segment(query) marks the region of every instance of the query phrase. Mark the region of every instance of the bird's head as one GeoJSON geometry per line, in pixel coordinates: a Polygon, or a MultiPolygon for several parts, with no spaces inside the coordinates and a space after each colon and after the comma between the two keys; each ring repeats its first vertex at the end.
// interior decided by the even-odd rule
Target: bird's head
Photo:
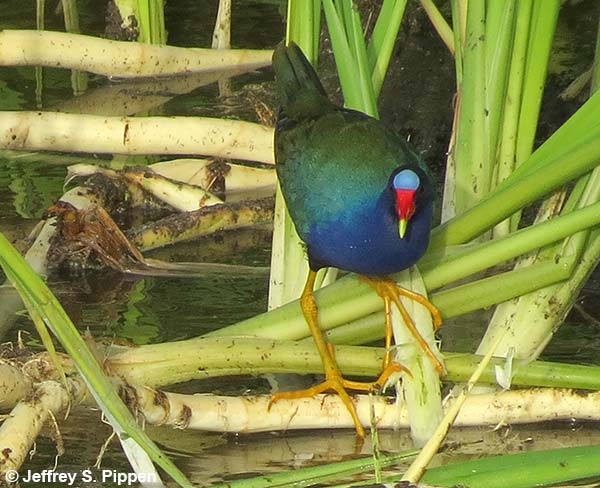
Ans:
{"type": "Polygon", "coordinates": [[[401,239],[405,236],[408,226],[410,220],[414,214],[423,191],[423,187],[424,183],[419,175],[420,171],[419,172],[409,168],[401,168],[392,174],[391,181],[391,186],[394,193],[395,201],[395,209],[398,220],[398,232],[401,239]]]}

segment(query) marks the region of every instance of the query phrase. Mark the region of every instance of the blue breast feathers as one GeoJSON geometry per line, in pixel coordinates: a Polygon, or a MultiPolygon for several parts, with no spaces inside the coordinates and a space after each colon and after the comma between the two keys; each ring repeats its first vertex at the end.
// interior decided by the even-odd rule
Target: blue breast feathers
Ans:
{"type": "Polygon", "coordinates": [[[318,220],[310,225],[305,235],[301,236],[307,245],[307,251],[311,265],[314,269],[328,266],[332,266],[348,271],[370,275],[384,275],[394,273],[411,266],[423,255],[428,245],[432,213],[432,204],[428,201],[418,208],[409,223],[406,235],[401,239],[398,233],[398,222],[393,209],[393,198],[390,190],[385,190],[372,206],[367,203],[360,205],[349,203],[343,212],[337,214],[335,219],[318,220]]]}

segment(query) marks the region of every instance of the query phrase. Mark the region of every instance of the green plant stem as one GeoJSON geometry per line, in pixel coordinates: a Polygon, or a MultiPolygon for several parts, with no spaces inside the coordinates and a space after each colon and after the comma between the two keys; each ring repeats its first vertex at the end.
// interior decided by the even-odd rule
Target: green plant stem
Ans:
{"type": "Polygon", "coordinates": [[[446,258],[439,260],[433,258],[423,261],[419,267],[427,282],[428,289],[432,290],[482,270],[562,239],[590,227],[600,224],[600,203],[595,203],[585,207],[536,225],[522,229],[507,236],[489,241],[460,250],[446,258]]]}
{"type": "MultiPolygon", "coordinates": [[[[499,143],[499,155],[497,163],[497,181],[500,182],[506,179],[512,172],[515,166],[515,157],[519,115],[521,104],[523,83],[529,37],[529,28],[533,6],[533,2],[517,2],[516,22],[514,33],[512,54],[510,62],[507,92],[504,98],[503,121],[501,136],[499,143]]],[[[534,127],[538,125],[534,121],[534,127]]],[[[505,231],[510,230],[506,227],[505,231]]]]}
{"type": "MultiPolygon", "coordinates": [[[[35,91],[36,107],[40,110],[43,106],[42,100],[43,90],[43,66],[36,65],[34,69],[35,71],[35,83],[36,81],[35,91]]],[[[36,0],[36,30],[45,30],[45,0],[36,0]]]]}
{"type": "Polygon", "coordinates": [[[545,262],[503,273],[435,293],[431,295],[431,300],[442,312],[444,317],[449,318],[493,305],[530,292],[568,279],[572,271],[575,262],[573,258],[564,258],[556,262],[545,262]]]}
{"type": "MultiPolygon", "coordinates": [[[[519,94],[520,100],[518,114],[512,114],[517,125],[514,144],[510,144],[510,150],[514,151],[514,164],[517,168],[530,156],[533,149],[534,140],[538,125],[538,120],[547,72],[547,68],[560,6],[559,0],[551,0],[546,2],[534,1],[529,29],[529,41],[526,51],[527,55],[524,70],[524,76],[519,94]]],[[[520,211],[512,215],[510,221],[506,221],[508,229],[514,230],[518,227],[521,217],[520,211]]]]}
{"type": "Polygon", "coordinates": [[[464,462],[449,464],[428,470],[423,477],[422,482],[442,486],[456,486],[457,483],[472,488],[527,488],[577,480],[600,475],[600,467],[596,461],[600,456],[600,446],[583,446],[521,453],[498,456],[492,456],[464,462]]]}
{"type": "Polygon", "coordinates": [[[438,9],[433,0],[419,0],[422,6],[441,39],[450,51],[450,53],[454,55],[455,51],[454,42],[454,33],[438,9]]]}
{"type": "MultiPolygon", "coordinates": [[[[323,371],[319,353],[311,342],[281,341],[267,339],[243,337],[202,337],[176,342],[141,346],[113,353],[106,359],[106,364],[113,374],[121,375],[128,383],[141,384],[156,388],[175,383],[226,375],[302,372],[306,374],[317,374],[323,371]]],[[[519,386],[558,387],[589,389],[600,389],[600,367],[539,361],[525,364],[517,362],[513,365],[513,384],[519,386]]],[[[380,372],[384,352],[383,348],[359,346],[335,346],[336,360],[346,375],[374,377],[380,372]]],[[[455,382],[466,381],[480,361],[482,356],[463,353],[445,353],[447,372],[443,379],[455,382]]],[[[506,360],[500,358],[492,360],[481,376],[480,382],[495,384],[495,367],[504,365],[506,360]]]]}
{"type": "Polygon", "coordinates": [[[161,45],[166,43],[166,32],[164,24],[164,4],[163,0],[137,0],[135,9],[136,8],[138,19],[138,23],[140,32],[138,41],[148,43],[161,45]]]}
{"type": "Polygon", "coordinates": [[[573,151],[577,147],[581,145],[586,135],[591,131],[596,131],[600,123],[598,117],[598,113],[600,109],[600,93],[594,93],[576,112],[539,147],[535,151],[529,158],[520,165],[502,185],[508,185],[526,175],[534,173],[541,170],[551,163],[556,158],[573,151]]]}
{"type": "Polygon", "coordinates": [[[407,3],[407,0],[384,0],[370,39],[367,49],[367,53],[372,74],[371,78],[375,99],[377,99],[382,87],[398,33],[407,3]]]}
{"type": "MultiPolygon", "coordinates": [[[[552,261],[567,255],[572,257],[574,265],[569,280],[549,286],[500,304],[494,312],[477,352],[482,353],[489,351],[493,343],[496,355],[503,356],[511,355],[524,360],[533,360],[537,358],[562,322],[576,299],[581,288],[600,259],[600,244],[598,231],[587,229],[569,236],[562,242],[542,248],[539,252],[517,262],[516,267],[524,267],[534,262],[552,261]],[[509,324],[521,324],[531,323],[536,325],[530,328],[514,327],[510,335],[503,334],[509,324]],[[498,345],[496,339],[501,335],[503,339],[498,345]]],[[[600,170],[596,167],[592,172],[581,177],[576,183],[561,211],[563,217],[571,215],[576,209],[592,205],[600,200],[600,170]]],[[[546,207],[550,208],[556,198],[546,201],[538,213],[538,219],[542,218],[546,207]]]]}
{"type": "Polygon", "coordinates": [[[371,78],[371,70],[369,66],[365,44],[358,14],[353,8],[351,0],[342,0],[336,4],[331,0],[323,0],[323,7],[332,43],[334,55],[344,98],[344,103],[346,107],[362,111],[374,117],[378,117],[377,108],[371,78]]]}
{"type": "MultiPolygon", "coordinates": [[[[374,470],[374,461],[372,457],[367,457],[323,465],[292,470],[248,479],[238,480],[212,486],[211,488],[258,488],[295,487],[299,488],[327,482],[327,481],[346,477],[351,475],[368,472],[374,470]]],[[[417,451],[409,451],[397,454],[382,455],[378,457],[377,462],[382,467],[392,466],[405,459],[414,456],[417,451]]]]}
{"type": "MultiPolygon", "coordinates": [[[[570,258],[552,262],[542,262],[529,267],[504,273],[431,294],[429,298],[441,311],[445,318],[450,318],[476,310],[489,307],[495,304],[541,288],[567,280],[571,275],[576,259],[570,258]]],[[[328,340],[335,344],[365,344],[382,338],[384,318],[383,312],[379,311],[363,316],[343,325],[335,325],[327,333],[328,340]]]]}
{"type": "Polygon", "coordinates": [[[600,160],[600,130],[596,127],[587,132],[586,136],[577,147],[572,147],[569,153],[559,155],[546,163],[543,171],[527,172],[519,178],[511,178],[498,187],[497,191],[481,201],[478,205],[467,210],[458,216],[435,229],[432,234],[429,251],[465,242],[480,234],[509,215],[569,181],[578,177],[592,170],[600,160]]]}
{"type": "Polygon", "coordinates": [[[533,9],[531,30],[522,91],[523,94],[520,107],[518,135],[516,145],[516,161],[518,165],[527,159],[532,151],[535,137],[549,59],[556,25],[560,8],[560,0],[535,0],[533,9]]]}
{"type": "MultiPolygon", "coordinates": [[[[498,52],[503,49],[499,46],[504,43],[505,35],[500,34],[504,29],[506,24],[512,24],[512,14],[507,18],[507,12],[514,11],[515,0],[504,2],[489,2],[486,6],[486,24],[485,22],[486,36],[489,41],[486,45],[485,62],[486,60],[486,78],[489,79],[494,73],[491,67],[494,63],[494,58],[497,58],[498,52]]],[[[507,67],[504,61],[501,65],[507,67]]]]}
{"type": "MultiPolygon", "coordinates": [[[[79,20],[79,13],[77,7],[77,3],[73,0],[62,0],[61,4],[62,6],[66,32],[76,33],[80,33],[79,20]]],[[[71,83],[74,95],[78,96],[82,94],[87,90],[88,82],[88,73],[78,70],[72,70],[71,75],[71,83]]]]}
{"type": "MultiPolygon", "coordinates": [[[[394,361],[405,366],[411,374],[402,376],[400,388],[397,389],[397,396],[403,399],[410,423],[410,429],[411,437],[415,446],[424,446],[435,433],[439,423],[444,415],[443,411],[440,375],[434,364],[423,352],[423,347],[416,343],[414,336],[408,329],[397,308],[393,306],[390,312],[393,331],[394,343],[402,346],[395,349],[393,357],[394,361]]],[[[418,304],[412,300],[403,300],[406,311],[414,322],[416,328],[434,353],[441,358],[435,337],[435,329],[430,311],[418,304]]],[[[403,287],[427,297],[427,292],[422,278],[417,267],[414,266],[395,275],[395,280],[399,287],[403,287]]]]}
{"type": "Polygon", "coordinates": [[[351,47],[354,54],[356,70],[360,81],[360,90],[364,101],[358,109],[374,117],[378,118],[377,98],[372,81],[372,69],[368,60],[367,49],[361,24],[361,20],[357,9],[353,7],[349,13],[350,17],[349,24],[346,29],[350,34],[351,47]]]}
{"type": "MultiPolygon", "coordinates": [[[[333,344],[346,345],[355,345],[368,344],[382,339],[384,334],[382,327],[384,323],[384,318],[383,311],[379,311],[367,315],[326,331],[325,335],[328,341],[333,344]]],[[[300,340],[304,341],[308,341],[308,337],[300,340]]]]}
{"type": "Polygon", "coordinates": [[[291,0],[288,2],[286,38],[287,42],[293,41],[300,46],[307,58],[315,65],[318,59],[319,51],[320,11],[320,0],[291,0]]]}
{"type": "MultiPolygon", "coordinates": [[[[509,315],[518,319],[532,320],[537,324],[535,328],[517,328],[512,335],[504,340],[498,347],[496,351],[498,355],[506,355],[511,348],[515,350],[516,357],[528,360],[534,359],[540,354],[559,324],[563,321],[566,314],[577,297],[579,291],[595,267],[600,257],[600,234],[599,230],[593,230],[590,235],[581,257],[576,261],[577,265],[569,279],[561,283],[536,291],[530,296],[524,296],[519,299],[526,301],[521,309],[511,310],[509,315]],[[537,317],[531,317],[532,310],[537,312],[537,317]]],[[[497,335],[502,331],[504,320],[498,320],[491,323],[478,349],[479,353],[485,352],[497,335]]]]}
{"type": "Polygon", "coordinates": [[[462,21],[466,20],[465,14],[467,13],[462,9],[463,0],[451,0],[452,18],[452,22],[454,53],[456,80],[457,87],[462,84],[463,76],[464,37],[465,29],[462,27],[466,24],[462,21]]]}
{"type": "Polygon", "coordinates": [[[455,144],[456,160],[456,180],[465,184],[457,185],[455,191],[455,211],[458,216],[479,201],[481,197],[489,192],[491,177],[491,169],[489,165],[487,139],[485,131],[485,2],[468,2],[467,21],[465,39],[466,47],[463,54],[462,79],[459,89],[459,111],[457,133],[455,144]]]}
{"type": "Polygon", "coordinates": [[[592,68],[591,93],[595,92],[598,86],[600,86],[600,16],[599,18],[598,29],[597,31],[595,53],[594,60],[592,68]]]}
{"type": "MultiPolygon", "coordinates": [[[[528,268],[515,270],[435,293],[430,298],[446,318],[454,316],[494,304],[554,283],[567,279],[571,272],[571,260],[567,257],[559,261],[544,262],[528,268]]],[[[321,329],[328,330],[367,316],[382,309],[382,301],[370,287],[364,283],[355,275],[347,275],[335,283],[320,290],[315,293],[319,309],[321,329]]],[[[299,304],[295,301],[278,308],[227,327],[211,332],[207,336],[244,335],[282,339],[300,339],[307,336],[307,328],[299,304]]],[[[423,275],[426,287],[430,288],[437,278],[434,267],[423,275]]]]}
{"type": "Polygon", "coordinates": [[[501,124],[504,116],[503,101],[506,95],[507,81],[509,74],[509,65],[514,27],[514,19],[515,1],[490,2],[486,19],[486,35],[490,40],[486,45],[486,101],[488,110],[487,125],[486,129],[489,137],[489,157],[491,162],[496,159],[497,147],[501,124]]]}

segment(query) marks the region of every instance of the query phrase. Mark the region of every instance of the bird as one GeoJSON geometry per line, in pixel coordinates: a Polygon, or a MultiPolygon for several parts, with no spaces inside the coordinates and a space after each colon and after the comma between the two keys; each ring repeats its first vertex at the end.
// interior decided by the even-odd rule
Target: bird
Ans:
{"type": "Polygon", "coordinates": [[[440,372],[444,369],[440,360],[420,334],[399,299],[402,294],[422,304],[431,312],[436,328],[442,323],[440,313],[424,296],[400,287],[386,276],[413,266],[426,251],[432,223],[435,192],[432,177],[422,159],[409,147],[408,143],[378,120],[361,112],[336,105],[328,97],[313,67],[296,44],[291,42],[286,45],[282,43],[275,49],[272,61],[280,102],[274,137],[275,165],[280,188],[290,216],[298,234],[304,243],[309,265],[307,280],[300,298],[300,305],[323,364],[326,379],[318,385],[303,390],[274,393],[272,400],[307,397],[329,390],[337,392],[352,417],[357,435],[364,438],[364,430],[347,390],[372,390],[382,386],[393,372],[407,369],[391,360],[392,327],[390,317],[391,302],[398,306],[405,323],[440,372]],[[313,291],[317,271],[328,266],[359,274],[385,300],[385,340],[386,352],[381,375],[376,381],[363,383],[344,379],[333,355],[333,349],[325,339],[318,323],[318,311],[313,291]]]}

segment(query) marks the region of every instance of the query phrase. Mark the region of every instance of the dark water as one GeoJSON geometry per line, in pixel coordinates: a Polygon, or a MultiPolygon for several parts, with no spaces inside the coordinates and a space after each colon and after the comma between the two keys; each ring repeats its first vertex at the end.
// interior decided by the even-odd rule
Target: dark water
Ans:
{"type": "MultiPolygon", "coordinates": [[[[95,337],[121,338],[141,345],[193,337],[266,310],[267,276],[242,274],[230,276],[208,275],[201,278],[128,278],[91,274],[72,280],[51,276],[51,286],[80,330],[90,329],[95,337]]],[[[228,436],[153,428],[150,433],[199,485],[255,472],[274,471],[339,459],[354,452],[354,433],[307,433],[228,436]]],[[[67,165],[79,160],[73,156],[38,154],[0,154],[0,230],[14,240],[24,237],[48,206],[61,195],[67,165]]],[[[430,31],[421,32],[427,56],[417,55],[430,84],[440,83],[435,98],[419,97],[421,85],[414,80],[403,102],[390,85],[384,91],[383,119],[393,123],[403,122],[401,129],[412,133],[420,150],[434,159],[445,151],[453,86],[445,78],[452,70],[448,56],[430,31]],[[440,81],[431,75],[426,62],[442,65],[440,81]]],[[[250,121],[256,119],[244,96],[251,91],[272,101],[270,70],[260,70],[231,80],[232,96],[220,99],[216,83],[170,99],[158,108],[157,113],[183,115],[212,115],[231,114],[250,121]]],[[[0,110],[52,109],[72,98],[69,71],[44,68],[42,96],[37,98],[34,68],[0,68],[0,110]]],[[[157,257],[182,261],[200,259],[267,266],[269,261],[269,231],[260,230],[234,233],[153,253],[157,257]],[[236,241],[252,242],[233,255],[217,251],[220,246],[238,249],[236,241]],[[204,249],[218,249],[206,256],[204,249]]],[[[110,429],[101,423],[98,411],[78,408],[61,428],[65,451],[59,460],[59,471],[80,471],[93,468],[102,442],[109,437],[110,429]]],[[[234,47],[273,47],[283,36],[282,1],[234,1],[233,42],[234,47]]],[[[170,44],[184,46],[209,46],[216,1],[187,0],[168,3],[166,13],[170,44]]],[[[600,327],[587,316],[575,311],[545,352],[545,359],[599,364],[600,327]]],[[[445,346],[451,350],[471,350],[481,335],[484,321],[480,313],[449,323],[443,333],[445,346]]],[[[34,8],[17,0],[0,3],[0,27],[34,28],[34,8]]],[[[100,35],[103,29],[103,16],[94,1],[80,2],[82,32],[100,35]]],[[[39,471],[53,466],[56,449],[54,440],[44,436],[37,444],[37,453],[25,468],[39,471]]],[[[502,432],[492,434],[484,428],[461,432],[478,446],[484,438],[486,454],[507,448],[502,432]]],[[[129,467],[114,439],[104,456],[102,467],[127,474],[129,467]]],[[[584,312],[600,318],[597,282],[592,280],[583,292],[581,304],[584,312]]],[[[18,330],[25,331],[26,342],[35,347],[40,345],[29,318],[22,314],[10,334],[1,340],[15,340],[18,330]]],[[[552,429],[558,439],[577,430],[580,437],[597,443],[595,427],[565,424],[552,429]]],[[[400,450],[410,446],[406,434],[381,433],[384,450],[400,450]]],[[[517,448],[532,432],[520,426],[509,433],[517,448]]],[[[48,9],[47,28],[62,29],[61,16],[48,9]]],[[[89,76],[89,91],[105,86],[108,81],[96,76],[89,76]]],[[[261,384],[262,380],[233,379],[232,388],[261,384]]],[[[585,62],[565,67],[559,76],[578,72],[585,62]]],[[[229,383],[215,380],[202,388],[226,389],[229,383]]],[[[569,33],[575,27],[570,15],[560,27],[569,33]]],[[[400,53],[414,63],[415,54],[400,53]]],[[[102,486],[119,486],[114,481],[102,486]]],[[[482,454],[475,447],[470,454],[482,454]]]]}

